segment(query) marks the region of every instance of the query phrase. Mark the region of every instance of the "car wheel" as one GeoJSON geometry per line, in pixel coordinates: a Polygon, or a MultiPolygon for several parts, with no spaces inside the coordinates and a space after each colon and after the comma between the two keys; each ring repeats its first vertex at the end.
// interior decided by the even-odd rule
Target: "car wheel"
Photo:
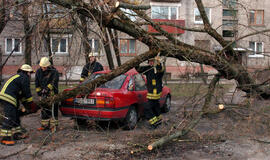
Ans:
{"type": "Polygon", "coordinates": [[[167,94],[165,102],[162,108],[162,112],[165,113],[169,112],[171,108],[171,97],[168,95],[167,94]]]}
{"type": "Polygon", "coordinates": [[[134,106],[131,106],[129,109],[129,110],[124,121],[124,129],[129,130],[131,130],[135,128],[138,120],[138,115],[136,110],[134,106]]]}

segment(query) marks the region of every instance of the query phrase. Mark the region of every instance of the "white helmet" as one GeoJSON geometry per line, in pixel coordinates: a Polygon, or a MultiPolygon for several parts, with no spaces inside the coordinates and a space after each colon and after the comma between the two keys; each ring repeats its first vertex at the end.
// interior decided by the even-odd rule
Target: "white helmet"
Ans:
{"type": "Polygon", "coordinates": [[[39,64],[41,67],[47,67],[51,65],[50,60],[49,62],[49,58],[45,57],[42,57],[39,64]]]}
{"type": "Polygon", "coordinates": [[[89,57],[94,57],[92,56],[97,57],[98,56],[98,52],[90,52],[88,56],[89,57]]]}
{"type": "Polygon", "coordinates": [[[20,68],[21,70],[29,72],[33,72],[33,70],[31,66],[27,64],[23,64],[20,68]]]}

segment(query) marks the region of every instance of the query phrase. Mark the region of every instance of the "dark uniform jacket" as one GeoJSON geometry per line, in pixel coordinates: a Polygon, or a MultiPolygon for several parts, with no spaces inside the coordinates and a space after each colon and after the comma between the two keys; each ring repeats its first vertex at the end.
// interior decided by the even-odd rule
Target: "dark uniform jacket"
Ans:
{"type": "Polygon", "coordinates": [[[162,65],[160,64],[156,66],[156,74],[154,67],[149,65],[147,66],[139,66],[134,68],[140,73],[142,73],[146,75],[147,81],[147,88],[148,92],[147,95],[147,99],[151,99],[155,100],[160,99],[161,94],[162,90],[162,78],[164,74],[164,69],[162,65]]]}
{"type": "Polygon", "coordinates": [[[82,81],[93,73],[97,72],[98,71],[103,71],[103,67],[99,62],[95,61],[92,63],[87,63],[83,68],[81,75],[81,81],[82,81]]]}
{"type": "Polygon", "coordinates": [[[25,73],[24,72],[20,72],[18,73],[7,80],[2,87],[0,94],[0,99],[10,103],[11,104],[17,107],[18,105],[19,107],[19,100],[21,100],[23,102],[32,102],[33,100],[30,89],[30,80],[29,76],[25,73]]]}
{"type": "MultiPolygon", "coordinates": [[[[40,67],[36,72],[35,76],[35,80],[36,92],[40,95],[41,91],[45,89],[49,89],[50,92],[47,94],[53,95],[54,94],[58,94],[58,88],[59,76],[58,71],[53,67],[51,66],[46,69],[48,70],[42,71],[42,70],[40,67]]],[[[50,95],[46,95],[48,96],[50,95]]]]}

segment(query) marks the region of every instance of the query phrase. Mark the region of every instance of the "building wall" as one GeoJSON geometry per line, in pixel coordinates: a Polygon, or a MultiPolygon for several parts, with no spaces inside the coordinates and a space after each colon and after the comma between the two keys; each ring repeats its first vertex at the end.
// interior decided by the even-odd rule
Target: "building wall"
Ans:
{"type": "MultiPolygon", "coordinates": [[[[258,31],[262,31],[266,29],[269,29],[270,25],[270,16],[269,18],[270,12],[269,8],[270,6],[270,1],[264,0],[257,1],[247,0],[242,0],[239,2],[245,4],[246,8],[243,8],[239,7],[239,23],[245,25],[243,26],[239,26],[239,37],[253,33],[258,31]],[[247,10],[252,10],[250,9],[259,10],[263,10],[264,12],[264,25],[258,26],[249,26],[248,23],[248,16],[247,10]]],[[[270,49],[269,42],[269,38],[268,33],[264,34],[260,34],[252,36],[250,36],[242,40],[238,43],[242,46],[249,47],[249,41],[262,42],[264,43],[264,48],[263,52],[267,55],[263,57],[249,57],[247,54],[245,58],[247,67],[253,69],[265,68],[269,68],[269,53],[270,49]]]]}
{"type": "MultiPolygon", "coordinates": [[[[239,6],[237,9],[238,11],[237,17],[239,25],[237,27],[238,33],[236,38],[252,33],[255,31],[261,31],[269,28],[269,14],[270,1],[264,0],[257,1],[249,0],[238,0],[244,7],[239,6]],[[251,9],[255,9],[264,10],[264,25],[260,26],[248,26],[248,11],[251,9]]],[[[68,34],[69,40],[69,50],[68,54],[56,55],[53,57],[54,63],[58,70],[63,74],[62,79],[68,78],[79,79],[82,68],[85,63],[84,53],[81,38],[81,34],[76,31],[75,32],[68,34]]],[[[178,19],[185,20],[185,27],[194,28],[203,28],[203,24],[194,24],[194,8],[197,8],[195,1],[187,0],[182,0],[179,2],[173,1],[174,3],[167,1],[159,4],[165,5],[172,4],[179,6],[178,11],[179,12],[178,19]]],[[[213,53],[216,49],[221,47],[215,40],[205,33],[200,33],[185,31],[185,33],[176,36],[177,39],[191,45],[197,44],[204,45],[203,48],[209,48],[213,53]]],[[[166,61],[167,72],[171,73],[171,78],[178,78],[187,73],[200,72],[200,65],[196,63],[186,62],[179,61],[173,58],[167,58],[166,61]]],[[[220,3],[223,1],[211,0],[203,0],[204,6],[211,9],[210,15],[212,27],[216,29],[222,36],[222,30],[227,28],[222,26],[222,19],[229,19],[232,17],[224,17],[223,12],[224,6],[220,3]]],[[[5,38],[14,37],[22,38],[24,36],[23,29],[23,25],[22,21],[10,21],[0,36],[0,45],[3,53],[5,53],[5,38]]],[[[259,57],[248,57],[249,53],[243,52],[243,59],[242,57],[243,64],[250,68],[268,68],[270,63],[269,56],[259,57]]],[[[269,37],[267,35],[254,35],[237,41],[240,48],[248,49],[250,41],[263,42],[264,44],[264,52],[269,55],[269,37]]],[[[24,55],[14,55],[10,57],[4,70],[4,77],[14,73],[19,66],[24,63],[24,55]],[[9,68],[13,68],[11,73],[8,70],[9,68]]],[[[37,68],[37,63],[40,57],[49,55],[42,50],[32,49],[32,65],[37,68]]],[[[148,51],[148,47],[144,44],[136,40],[136,51],[137,55],[148,51]]],[[[106,70],[108,69],[108,65],[106,56],[104,50],[101,50],[98,61],[102,63],[106,70]]],[[[33,48],[43,47],[40,42],[41,39],[36,33],[33,39],[33,48]]],[[[122,64],[134,57],[134,55],[130,56],[122,56],[121,58],[122,64]]],[[[216,73],[216,70],[208,66],[204,66],[204,70],[210,73],[216,73]]],[[[119,38],[126,38],[130,39],[133,38],[123,33],[119,33],[119,38]]],[[[92,33],[87,37],[97,39],[99,38],[96,34],[92,33]]],[[[99,32],[95,25],[89,27],[95,31],[99,32]]],[[[116,67],[117,64],[115,56],[113,52],[114,63],[116,67]]],[[[150,0],[145,0],[143,4],[150,4],[150,0]]],[[[150,17],[151,13],[151,9],[146,12],[150,17]]],[[[227,40],[234,40],[234,38],[224,38],[227,40]]],[[[24,45],[22,42],[22,53],[24,50],[24,45]]],[[[3,63],[7,56],[3,55],[3,63]]],[[[154,3],[158,3],[156,0],[154,3]]]]}

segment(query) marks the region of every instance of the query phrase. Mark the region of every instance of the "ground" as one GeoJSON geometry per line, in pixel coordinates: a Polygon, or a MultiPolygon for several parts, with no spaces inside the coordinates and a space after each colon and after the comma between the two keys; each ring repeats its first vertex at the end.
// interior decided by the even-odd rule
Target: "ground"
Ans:
{"type": "MultiPolygon", "coordinates": [[[[208,160],[217,159],[244,160],[248,159],[261,160],[270,159],[270,153],[269,118],[267,113],[269,110],[264,106],[269,106],[270,102],[257,99],[252,101],[246,101],[241,92],[233,92],[234,99],[229,98],[231,102],[224,106],[233,108],[233,103],[241,103],[239,104],[249,103],[257,107],[254,112],[243,110],[234,109],[226,110],[216,115],[211,115],[203,117],[195,129],[185,136],[174,140],[155,150],[151,151],[146,150],[147,145],[165,135],[173,133],[183,122],[183,106],[189,106],[187,99],[173,99],[172,104],[172,109],[169,113],[163,114],[164,122],[157,130],[150,130],[145,128],[145,120],[140,120],[137,127],[134,130],[126,131],[120,128],[115,124],[110,124],[110,127],[101,127],[90,121],[88,127],[78,130],[74,128],[74,122],[69,118],[60,116],[60,125],[59,129],[56,133],[50,134],[50,132],[41,132],[36,130],[39,126],[39,113],[32,114],[22,118],[22,125],[27,129],[30,134],[28,139],[19,141],[15,146],[6,146],[0,145],[0,159],[52,159],[56,160],[61,159],[153,159],[179,159],[192,160],[201,159],[208,160]],[[260,116],[256,113],[262,110],[264,110],[260,116]]],[[[224,102],[229,100],[227,92],[222,98],[224,102]]],[[[199,105],[203,103],[198,101],[199,105]]],[[[187,112],[191,111],[190,107],[187,112]]]]}

